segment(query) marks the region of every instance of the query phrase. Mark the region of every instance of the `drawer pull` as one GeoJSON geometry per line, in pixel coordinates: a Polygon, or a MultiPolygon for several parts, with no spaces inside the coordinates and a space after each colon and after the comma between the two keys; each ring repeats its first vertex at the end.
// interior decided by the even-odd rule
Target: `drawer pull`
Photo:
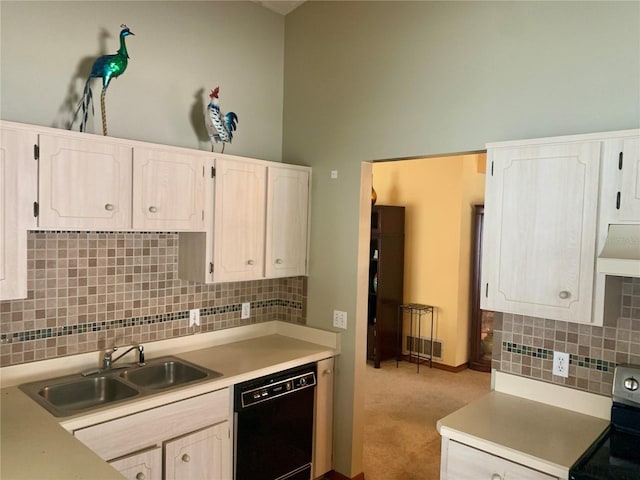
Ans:
{"type": "Polygon", "coordinates": [[[181,458],[183,462],[188,463],[190,462],[190,457],[189,455],[185,453],[181,458]]]}
{"type": "Polygon", "coordinates": [[[157,211],[157,207],[153,206],[150,206],[148,210],[152,213],[156,213],[157,211]]]}
{"type": "Polygon", "coordinates": [[[566,291],[560,291],[559,294],[559,298],[562,299],[567,299],[571,296],[570,292],[566,291]]]}
{"type": "Polygon", "coordinates": [[[491,480],[502,480],[502,476],[497,473],[494,473],[491,478],[491,480]]]}
{"type": "Polygon", "coordinates": [[[283,260],[281,259],[276,259],[275,262],[277,264],[282,264],[283,262],[283,260]]]}
{"type": "Polygon", "coordinates": [[[109,211],[113,211],[114,209],[114,205],[109,203],[106,203],[104,209],[105,207],[105,210],[109,211]]]}
{"type": "Polygon", "coordinates": [[[254,265],[254,261],[251,259],[247,261],[247,264],[250,265],[254,265]]]}
{"type": "Polygon", "coordinates": [[[145,476],[143,472],[139,472],[136,476],[136,480],[145,480],[146,477],[145,476]]]}

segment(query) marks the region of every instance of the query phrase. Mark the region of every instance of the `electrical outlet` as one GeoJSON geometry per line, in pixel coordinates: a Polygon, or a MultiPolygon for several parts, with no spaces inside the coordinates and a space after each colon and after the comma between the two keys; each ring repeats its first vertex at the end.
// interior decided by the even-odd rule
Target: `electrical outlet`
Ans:
{"type": "Polygon", "coordinates": [[[347,329],[347,312],[335,310],[333,312],[333,326],[337,328],[347,329]]]}
{"type": "Polygon", "coordinates": [[[567,378],[569,375],[569,370],[570,356],[568,353],[558,352],[554,351],[553,361],[553,365],[552,374],[558,376],[567,378]]]}
{"type": "Polygon", "coordinates": [[[250,317],[250,302],[244,302],[243,304],[242,302],[241,315],[241,319],[246,319],[250,317]]]}
{"type": "Polygon", "coordinates": [[[192,309],[190,310],[189,321],[189,326],[199,326],[200,324],[200,313],[199,309],[192,309]]]}

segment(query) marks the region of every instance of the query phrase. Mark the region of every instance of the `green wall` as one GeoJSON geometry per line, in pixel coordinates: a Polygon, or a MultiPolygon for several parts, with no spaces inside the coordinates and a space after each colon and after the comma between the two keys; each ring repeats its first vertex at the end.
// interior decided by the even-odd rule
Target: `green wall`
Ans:
{"type": "Polygon", "coordinates": [[[304,4],[285,17],[284,124],[283,160],[306,163],[314,168],[308,313],[308,324],[331,329],[332,309],[347,310],[350,324],[342,339],[343,351],[336,369],[337,389],[335,450],[335,470],[352,476],[362,471],[361,439],[362,403],[358,390],[363,381],[364,353],[357,349],[363,316],[356,306],[360,165],[364,161],[481,150],[490,141],[634,128],[640,126],[640,2],[454,2],[314,1],[304,4]],[[330,179],[330,170],[338,170],[338,179],[330,179]]]}

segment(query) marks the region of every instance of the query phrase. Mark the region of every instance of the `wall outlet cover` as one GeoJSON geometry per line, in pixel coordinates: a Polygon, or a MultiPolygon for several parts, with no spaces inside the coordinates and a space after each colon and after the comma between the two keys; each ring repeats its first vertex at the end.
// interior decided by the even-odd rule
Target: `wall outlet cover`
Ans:
{"type": "Polygon", "coordinates": [[[333,312],[333,326],[337,328],[346,329],[347,329],[347,312],[335,310],[333,312]]]}
{"type": "Polygon", "coordinates": [[[189,321],[189,326],[199,326],[200,324],[200,313],[199,309],[192,309],[190,310],[189,321]]]}
{"type": "Polygon", "coordinates": [[[566,353],[554,351],[553,361],[553,365],[552,374],[558,376],[568,378],[569,374],[570,354],[566,353]]]}
{"type": "Polygon", "coordinates": [[[244,302],[243,304],[242,302],[241,315],[241,319],[246,319],[250,317],[250,302],[244,302]]]}

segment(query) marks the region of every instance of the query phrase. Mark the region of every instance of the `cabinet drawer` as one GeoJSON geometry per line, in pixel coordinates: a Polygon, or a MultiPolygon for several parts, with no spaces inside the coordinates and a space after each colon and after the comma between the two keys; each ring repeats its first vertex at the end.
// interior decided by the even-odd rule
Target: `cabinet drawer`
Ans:
{"type": "Polygon", "coordinates": [[[447,473],[443,478],[451,480],[559,480],[555,477],[523,466],[474,448],[449,440],[446,454],[442,459],[447,462],[443,470],[447,473]]]}
{"type": "Polygon", "coordinates": [[[173,403],[96,425],[74,431],[74,436],[105,460],[110,460],[124,455],[130,452],[161,444],[165,439],[179,436],[216,423],[229,420],[229,389],[224,389],[173,403]]]}

